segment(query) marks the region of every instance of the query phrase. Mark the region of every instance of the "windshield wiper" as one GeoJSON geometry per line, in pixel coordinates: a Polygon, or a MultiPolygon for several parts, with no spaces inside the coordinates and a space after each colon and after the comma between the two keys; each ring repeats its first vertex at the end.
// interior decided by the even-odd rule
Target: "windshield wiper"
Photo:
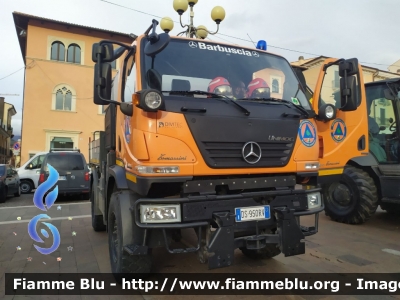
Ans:
{"type": "MultiPolygon", "coordinates": [[[[303,107],[299,105],[299,106],[294,104],[291,102],[287,100],[275,98],[245,98],[237,100],[252,100],[268,101],[280,103],[290,108],[294,108],[301,112],[301,115],[298,116],[304,116],[307,118],[311,117],[310,116],[309,112],[303,107]]],[[[290,115],[292,114],[283,113],[284,118],[285,117],[290,115]]]]}
{"type": "Polygon", "coordinates": [[[244,112],[246,116],[249,116],[250,115],[250,111],[247,110],[247,109],[236,102],[231,98],[227,96],[224,95],[207,92],[205,91],[196,90],[194,91],[162,91],[162,93],[170,93],[186,95],[196,95],[194,94],[201,95],[205,95],[210,96],[214,98],[222,99],[227,100],[233,103],[234,104],[244,112]]]}

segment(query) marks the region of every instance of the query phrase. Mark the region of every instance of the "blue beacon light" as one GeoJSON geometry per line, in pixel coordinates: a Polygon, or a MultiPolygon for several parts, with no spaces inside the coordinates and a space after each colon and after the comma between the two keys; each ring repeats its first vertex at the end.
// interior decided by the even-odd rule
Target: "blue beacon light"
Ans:
{"type": "Polygon", "coordinates": [[[259,41],[258,42],[256,48],[260,50],[265,50],[266,52],[267,48],[267,42],[265,40],[261,40],[259,41]]]}

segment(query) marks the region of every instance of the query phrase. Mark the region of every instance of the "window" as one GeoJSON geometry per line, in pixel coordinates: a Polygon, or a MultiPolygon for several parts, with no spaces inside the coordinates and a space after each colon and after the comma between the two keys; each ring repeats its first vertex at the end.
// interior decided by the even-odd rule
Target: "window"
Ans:
{"type": "Polygon", "coordinates": [[[0,166],[0,176],[4,176],[5,174],[5,166],[0,166]]]}
{"type": "Polygon", "coordinates": [[[73,140],[69,137],[55,137],[51,140],[50,144],[50,148],[53,149],[73,149],[74,145],[73,140]]]}
{"type": "Polygon", "coordinates": [[[81,51],[80,47],[76,44],[72,44],[70,45],[69,45],[67,53],[67,62],[80,64],[81,62],[81,51]]]}
{"type": "Polygon", "coordinates": [[[27,165],[25,169],[36,169],[41,168],[41,165],[44,159],[45,155],[40,155],[42,156],[39,156],[35,158],[27,165]]]}
{"type": "Polygon", "coordinates": [[[65,48],[64,44],[58,41],[54,42],[53,41],[51,48],[51,60],[64,61],[65,61],[65,48]]]}
{"type": "Polygon", "coordinates": [[[340,84],[339,71],[334,71],[334,79],[332,83],[332,86],[335,88],[339,88],[340,86],[340,84]]]}
{"type": "Polygon", "coordinates": [[[56,98],[55,109],[58,110],[62,110],[71,111],[72,103],[72,92],[68,89],[65,87],[64,87],[56,91],[56,98]]]}
{"type": "Polygon", "coordinates": [[[279,93],[279,81],[277,79],[273,79],[272,84],[272,92],[275,93],[279,93]]]}
{"type": "Polygon", "coordinates": [[[116,60],[115,60],[111,62],[111,65],[112,69],[116,69],[116,60]]]}
{"type": "Polygon", "coordinates": [[[58,171],[79,170],[85,170],[82,157],[79,155],[74,154],[70,155],[60,154],[62,155],[49,155],[47,160],[47,164],[49,164],[58,171]]]}

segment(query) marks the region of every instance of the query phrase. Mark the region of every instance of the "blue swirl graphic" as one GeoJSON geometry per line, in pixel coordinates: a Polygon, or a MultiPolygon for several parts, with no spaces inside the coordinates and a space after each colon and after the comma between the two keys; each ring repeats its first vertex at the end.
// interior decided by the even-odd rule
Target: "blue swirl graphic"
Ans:
{"type": "Polygon", "coordinates": [[[47,211],[54,203],[56,200],[58,193],[58,186],[55,187],[53,191],[52,191],[46,196],[45,201],[47,208],[47,210],[43,203],[43,198],[46,192],[51,189],[52,186],[58,182],[59,174],[50,164],[47,164],[49,171],[49,176],[46,181],[41,184],[37,189],[34,194],[34,197],[33,201],[35,206],[43,211],[47,211]]]}
{"type": "MultiPolygon", "coordinates": [[[[43,248],[36,245],[34,245],[37,250],[42,254],[46,255],[51,253],[58,249],[58,248],[60,244],[60,236],[59,232],[55,226],[49,223],[43,222],[43,224],[49,228],[54,238],[53,245],[49,248],[43,248]]],[[[48,215],[44,214],[41,214],[36,216],[29,222],[28,227],[28,232],[30,236],[33,240],[37,242],[41,243],[45,242],[38,236],[36,229],[38,221],[43,218],[51,219],[48,215]]],[[[47,239],[49,236],[48,232],[44,229],[41,230],[41,232],[47,239]]]]}
{"type": "MultiPolygon", "coordinates": [[[[35,206],[43,211],[47,211],[53,205],[57,198],[58,194],[58,185],[52,191],[48,193],[45,199],[46,208],[43,203],[43,198],[46,192],[50,190],[58,181],[59,175],[58,173],[51,165],[47,164],[49,171],[49,176],[47,180],[43,184],[38,187],[34,194],[33,202],[35,206]]],[[[58,229],[53,225],[49,223],[43,222],[44,225],[49,229],[53,236],[54,240],[52,246],[49,248],[44,248],[34,245],[37,250],[42,254],[48,255],[57,250],[60,244],[60,235],[58,229]]],[[[47,214],[40,214],[32,218],[32,219],[28,224],[28,232],[31,238],[35,241],[41,243],[45,243],[39,236],[36,230],[37,224],[40,219],[44,218],[51,219],[47,214]]],[[[49,238],[49,234],[45,229],[41,229],[41,233],[45,238],[49,238]]]]}

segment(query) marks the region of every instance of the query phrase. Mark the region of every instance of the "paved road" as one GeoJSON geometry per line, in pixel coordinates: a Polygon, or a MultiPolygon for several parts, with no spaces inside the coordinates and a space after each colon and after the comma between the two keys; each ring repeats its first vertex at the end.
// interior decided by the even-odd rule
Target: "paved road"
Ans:
{"type": "MultiPolygon", "coordinates": [[[[170,255],[165,249],[156,249],[154,263],[156,272],[191,272],[195,273],[212,272],[285,273],[347,273],[351,272],[369,273],[400,272],[400,219],[379,210],[370,221],[362,225],[352,226],[333,222],[322,214],[320,218],[320,229],[318,234],[307,238],[306,251],[304,255],[285,258],[282,254],[272,259],[256,261],[244,257],[239,250],[235,252],[235,264],[229,268],[207,271],[207,265],[199,264],[195,254],[170,255]]],[[[108,273],[110,270],[106,232],[93,232],[91,225],[89,200],[59,199],[49,212],[53,224],[59,229],[61,236],[61,244],[58,250],[47,256],[42,255],[37,252],[27,231],[27,224],[32,217],[42,212],[32,205],[33,194],[10,199],[5,203],[0,205],[0,270],[1,278],[0,295],[4,295],[4,272],[35,272],[108,273]],[[57,257],[61,257],[61,261],[57,262],[57,257]],[[69,252],[68,247],[74,247],[69,252]],[[21,249],[17,250],[18,245],[21,249]],[[29,256],[32,260],[28,261],[29,256]]],[[[280,299],[378,299],[375,297],[319,297],[315,296],[293,297],[279,297],[280,299]]],[[[187,230],[184,235],[186,243],[194,243],[194,234],[187,230]]],[[[173,299],[166,297],[144,296],[144,299],[173,299]]],[[[223,299],[246,299],[251,297],[227,296],[223,299]]],[[[121,299],[125,297],[103,296],[98,299],[121,299]]],[[[253,297],[250,299],[279,299],[274,297],[253,297]]],[[[220,297],[199,297],[190,297],[199,299],[222,298],[220,297]]],[[[311,218],[306,217],[304,221],[309,222],[311,218]]],[[[47,299],[58,299],[54,295],[47,299]]],[[[71,299],[61,295],[60,299],[71,299]]],[[[400,298],[392,296],[384,299],[400,298]]],[[[82,299],[78,296],[72,299],[82,299]]]]}

